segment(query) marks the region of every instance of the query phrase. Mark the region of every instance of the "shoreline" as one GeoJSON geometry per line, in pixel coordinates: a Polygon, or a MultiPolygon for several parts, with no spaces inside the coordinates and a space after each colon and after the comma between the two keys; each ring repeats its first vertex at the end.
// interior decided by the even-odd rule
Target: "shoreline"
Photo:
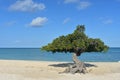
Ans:
{"type": "Polygon", "coordinates": [[[87,68],[87,69],[89,72],[85,74],[81,74],[77,73],[73,75],[73,74],[68,73],[67,75],[67,73],[59,74],[59,72],[63,72],[71,62],[59,62],[43,61],[28,61],[24,60],[26,61],[20,60],[0,60],[0,80],[69,80],[67,79],[71,80],[75,79],[76,80],[102,80],[100,79],[107,80],[119,80],[120,76],[120,63],[116,62],[86,62],[84,63],[88,65],[87,68]]]}
{"type": "MultiPolygon", "coordinates": [[[[67,62],[72,63],[74,61],[61,61],[49,60],[51,61],[47,60],[25,60],[17,59],[19,60],[15,59],[0,59],[0,61],[28,61],[41,62],[67,62]]],[[[98,62],[103,63],[118,63],[116,62],[120,63],[120,59],[119,61],[81,61],[84,62],[96,63],[100,63],[98,62]]]]}

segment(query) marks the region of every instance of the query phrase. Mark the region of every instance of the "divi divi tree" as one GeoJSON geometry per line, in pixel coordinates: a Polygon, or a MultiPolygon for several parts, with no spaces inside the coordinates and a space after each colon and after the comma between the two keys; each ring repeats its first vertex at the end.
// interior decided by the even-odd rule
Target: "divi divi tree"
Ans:
{"type": "Polygon", "coordinates": [[[108,50],[108,46],[104,44],[105,43],[98,38],[92,39],[94,38],[89,38],[85,33],[85,26],[83,25],[78,25],[74,31],[73,33],[63,36],[65,35],[63,35],[53,40],[53,42],[48,44],[48,45],[42,47],[41,49],[43,50],[50,51],[54,53],[58,52],[67,53],[73,53],[73,57],[72,58],[74,63],[73,65],[68,67],[65,71],[65,72],[69,72],[74,74],[74,73],[78,72],[81,73],[85,73],[87,72],[85,64],[78,59],[78,55],[79,57],[82,53],[87,52],[106,52],[108,50]]]}

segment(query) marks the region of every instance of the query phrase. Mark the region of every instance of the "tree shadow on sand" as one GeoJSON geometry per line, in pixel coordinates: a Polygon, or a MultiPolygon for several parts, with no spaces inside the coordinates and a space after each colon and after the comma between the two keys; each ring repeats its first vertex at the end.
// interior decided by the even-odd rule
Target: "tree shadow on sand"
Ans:
{"type": "MultiPolygon", "coordinates": [[[[74,64],[75,63],[61,63],[57,64],[52,64],[48,66],[59,67],[67,67],[74,64]]],[[[85,62],[85,66],[88,67],[97,67],[97,65],[86,63],[85,62]]]]}

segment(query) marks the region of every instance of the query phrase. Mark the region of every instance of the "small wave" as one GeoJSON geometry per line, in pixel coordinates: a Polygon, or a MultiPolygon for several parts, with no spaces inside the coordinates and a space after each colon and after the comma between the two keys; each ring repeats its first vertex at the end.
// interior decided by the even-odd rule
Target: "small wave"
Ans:
{"type": "Polygon", "coordinates": [[[119,62],[120,64],[120,61],[118,61],[119,62]]]}

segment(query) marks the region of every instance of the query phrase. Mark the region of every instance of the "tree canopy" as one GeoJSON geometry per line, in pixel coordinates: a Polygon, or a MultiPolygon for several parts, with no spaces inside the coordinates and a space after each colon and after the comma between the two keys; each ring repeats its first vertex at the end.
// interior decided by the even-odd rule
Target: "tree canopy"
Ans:
{"type": "Polygon", "coordinates": [[[85,33],[85,26],[83,25],[78,25],[72,34],[69,34],[65,36],[64,35],[57,37],[59,38],[54,39],[52,43],[47,44],[49,45],[44,46],[41,48],[42,50],[51,51],[54,53],[55,52],[63,52],[67,53],[65,52],[71,52],[69,53],[74,52],[78,54],[76,55],[80,56],[81,53],[86,52],[102,52],[107,51],[108,47],[109,46],[105,45],[103,41],[98,38],[92,39],[94,38],[89,38],[85,33]]]}

